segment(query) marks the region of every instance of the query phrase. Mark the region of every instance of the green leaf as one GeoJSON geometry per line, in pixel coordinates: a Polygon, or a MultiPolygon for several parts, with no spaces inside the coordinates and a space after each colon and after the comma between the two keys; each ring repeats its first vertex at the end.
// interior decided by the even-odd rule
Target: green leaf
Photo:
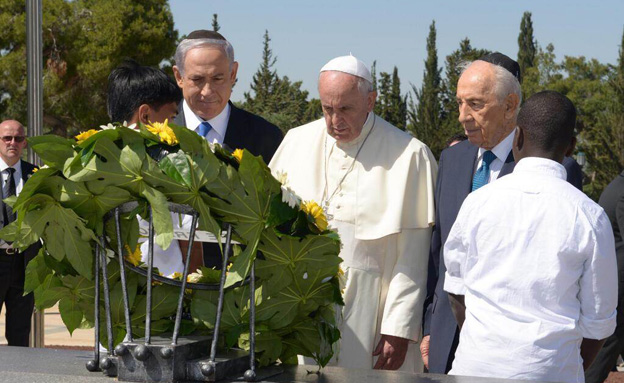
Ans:
{"type": "Polygon", "coordinates": [[[33,259],[29,261],[26,267],[25,274],[24,290],[24,294],[28,294],[44,283],[46,277],[52,273],[52,271],[45,262],[45,253],[43,248],[41,248],[38,253],[33,259]]]}
{"type": "Polygon", "coordinates": [[[30,147],[39,157],[45,164],[53,168],[62,169],[63,166],[66,160],[73,157],[75,153],[74,149],[72,145],[72,141],[56,135],[49,134],[47,135],[29,137],[28,142],[30,147]]]}
{"type": "MultiPolygon", "coordinates": [[[[153,321],[170,316],[175,313],[177,306],[177,302],[179,295],[179,289],[163,285],[155,286],[152,290],[152,319],[153,321]]],[[[146,295],[140,295],[136,300],[136,306],[132,316],[132,323],[145,322],[146,304],[146,295]]]]}
{"type": "MultiPolygon", "coordinates": [[[[274,332],[270,331],[264,331],[262,332],[257,332],[255,339],[255,349],[259,362],[259,366],[266,366],[276,361],[279,357],[282,351],[282,338],[274,332]]],[[[249,331],[240,334],[238,345],[243,349],[246,350],[250,350],[249,331]]]]}
{"type": "MultiPolygon", "coordinates": [[[[112,289],[110,303],[111,301],[111,311],[113,323],[120,323],[125,325],[124,303],[122,287],[121,280],[116,283],[112,289]]],[[[137,294],[137,278],[127,278],[127,288],[129,304],[129,307],[132,308],[137,294]]]]}
{"type": "Polygon", "coordinates": [[[245,279],[251,270],[251,266],[256,257],[257,247],[258,249],[259,235],[256,239],[249,242],[243,252],[235,258],[230,268],[226,278],[225,287],[229,287],[245,279]]]}
{"type": "Polygon", "coordinates": [[[173,238],[173,227],[171,215],[168,206],[168,202],[165,195],[153,188],[147,186],[143,189],[142,194],[148,201],[152,209],[152,215],[155,234],[155,243],[162,248],[166,250],[169,246],[173,238]]]}
{"type": "Polygon", "coordinates": [[[200,291],[195,291],[191,304],[191,315],[195,320],[200,322],[209,329],[213,329],[215,322],[217,310],[218,292],[216,291],[200,291]]]}
{"type": "Polygon", "coordinates": [[[59,303],[59,311],[62,319],[70,334],[71,335],[75,329],[79,327],[83,319],[83,314],[81,310],[76,303],[75,297],[71,296],[62,298],[59,303]]]}
{"type": "Polygon", "coordinates": [[[43,284],[38,287],[34,290],[35,305],[38,310],[46,309],[52,307],[62,298],[69,295],[68,288],[64,287],[60,279],[53,274],[49,274],[45,279],[43,284]]]}
{"type": "Polygon", "coordinates": [[[192,185],[191,166],[184,152],[180,151],[169,154],[159,162],[159,166],[167,176],[185,185],[190,188],[192,185]]]}
{"type": "Polygon", "coordinates": [[[330,268],[322,278],[336,275],[339,266],[342,261],[337,255],[341,249],[338,241],[323,235],[315,235],[301,238],[284,235],[279,236],[272,230],[266,230],[262,235],[258,249],[265,257],[257,261],[256,272],[261,279],[267,281],[266,285],[270,294],[277,292],[291,284],[293,272],[296,272],[301,275],[307,271],[317,270],[321,268],[330,268]]]}
{"type": "Polygon", "coordinates": [[[29,178],[28,182],[24,183],[23,189],[20,193],[14,206],[14,210],[21,211],[23,210],[27,200],[28,200],[36,193],[50,194],[51,197],[55,197],[53,190],[55,190],[58,184],[63,179],[55,175],[59,172],[52,168],[47,168],[43,169],[40,169],[29,178]]]}

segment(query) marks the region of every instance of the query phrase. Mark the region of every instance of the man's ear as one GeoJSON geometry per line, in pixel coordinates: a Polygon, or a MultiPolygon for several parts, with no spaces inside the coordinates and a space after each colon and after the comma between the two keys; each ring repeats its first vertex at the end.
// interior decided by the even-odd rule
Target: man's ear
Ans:
{"type": "Polygon", "coordinates": [[[231,67],[230,80],[234,83],[236,79],[238,67],[238,62],[234,61],[231,67]]]}
{"type": "Polygon", "coordinates": [[[572,156],[575,150],[576,144],[577,142],[576,137],[572,137],[572,139],[567,150],[566,151],[565,156],[570,157],[572,156]]]}
{"type": "Polygon", "coordinates": [[[150,117],[151,107],[147,104],[143,104],[141,105],[140,105],[137,111],[137,121],[142,122],[140,123],[146,124],[150,123],[150,117]]]}
{"type": "Polygon", "coordinates": [[[521,151],[523,149],[524,145],[524,132],[522,128],[518,126],[515,133],[513,142],[513,146],[517,151],[521,151]]]}
{"type": "Polygon", "coordinates": [[[177,66],[178,65],[174,65],[172,69],[174,74],[175,79],[179,87],[182,88],[183,86],[183,78],[177,66]]]}
{"type": "Polygon", "coordinates": [[[511,93],[506,97],[505,102],[505,119],[509,120],[515,118],[517,109],[519,108],[519,100],[520,102],[518,95],[511,93]]]}
{"type": "Polygon", "coordinates": [[[372,91],[368,93],[367,100],[367,110],[369,113],[373,111],[377,95],[377,93],[376,91],[372,91]]]}

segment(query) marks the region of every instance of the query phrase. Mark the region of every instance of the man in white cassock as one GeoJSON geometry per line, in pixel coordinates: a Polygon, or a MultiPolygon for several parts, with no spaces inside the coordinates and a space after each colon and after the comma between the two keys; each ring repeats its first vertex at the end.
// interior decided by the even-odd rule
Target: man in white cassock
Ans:
{"type": "Polygon", "coordinates": [[[340,321],[341,340],[332,364],[349,368],[401,370],[417,372],[422,371],[422,362],[417,345],[421,332],[422,306],[426,293],[428,252],[434,218],[434,189],[437,167],[434,157],[426,145],[372,113],[376,97],[370,72],[364,63],[352,56],[334,58],[322,68],[319,78],[319,90],[324,118],[289,131],[269,165],[273,173],[286,172],[289,187],[304,200],[315,200],[322,204],[330,226],[338,231],[342,242],[341,258],[346,277],[344,296],[345,303],[340,321]]]}

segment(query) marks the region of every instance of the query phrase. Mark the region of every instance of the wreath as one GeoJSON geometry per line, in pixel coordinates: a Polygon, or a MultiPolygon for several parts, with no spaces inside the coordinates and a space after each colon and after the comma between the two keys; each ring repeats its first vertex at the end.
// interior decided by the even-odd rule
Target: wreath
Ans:
{"type": "MultiPolygon", "coordinates": [[[[51,135],[32,137],[27,140],[45,165],[32,175],[19,195],[5,200],[17,213],[17,220],[0,230],[0,237],[22,250],[39,241],[43,247],[26,268],[25,293],[34,292],[36,308],[42,310],[58,303],[61,317],[70,334],[77,328],[92,328],[94,324],[94,260],[96,244],[102,234],[109,240],[106,245],[114,344],[120,343],[126,335],[117,248],[107,244],[117,242],[114,220],[104,223],[104,215],[125,202],[136,201],[137,208],[121,216],[122,257],[140,267],[140,257],[138,216],[147,220],[151,206],[156,244],[166,249],[173,239],[173,225],[168,202],[187,205],[199,213],[198,230],[208,231],[220,238],[223,226],[230,223],[233,238],[245,247],[236,247],[228,269],[220,333],[224,346],[249,349],[249,287],[240,284],[247,277],[254,259],[258,279],[255,289],[256,321],[256,355],[261,366],[278,361],[286,363],[296,362],[297,354],[314,358],[322,367],[332,358],[334,345],[340,337],[336,324],[335,304],[343,304],[341,295],[340,242],[336,232],[329,230],[322,209],[313,201],[302,201],[287,187],[286,174],[275,179],[262,159],[240,149],[230,152],[217,144],[211,144],[191,130],[165,122],[132,127],[115,124],[84,132],[72,139],[51,135]]],[[[218,295],[216,291],[186,290],[181,334],[209,334],[214,327],[218,295]]],[[[152,334],[172,331],[179,289],[153,281],[152,334]]],[[[146,277],[131,272],[127,279],[133,334],[144,335],[146,277]]],[[[219,273],[212,269],[202,268],[189,276],[189,282],[212,282],[219,273]]],[[[102,343],[107,344],[104,328],[102,343]]]]}

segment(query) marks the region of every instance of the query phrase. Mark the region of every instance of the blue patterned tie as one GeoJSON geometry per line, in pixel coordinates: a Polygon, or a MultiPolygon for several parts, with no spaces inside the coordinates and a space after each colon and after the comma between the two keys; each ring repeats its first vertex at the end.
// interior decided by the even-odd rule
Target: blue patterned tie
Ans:
{"type": "Polygon", "coordinates": [[[207,121],[203,121],[198,127],[198,134],[203,137],[206,138],[206,136],[212,128],[212,127],[207,121]]]}
{"type": "Polygon", "coordinates": [[[490,165],[495,158],[496,160],[496,156],[493,152],[488,150],[483,153],[482,164],[475,174],[473,178],[472,187],[472,192],[487,184],[489,179],[490,171],[490,165]]]}

